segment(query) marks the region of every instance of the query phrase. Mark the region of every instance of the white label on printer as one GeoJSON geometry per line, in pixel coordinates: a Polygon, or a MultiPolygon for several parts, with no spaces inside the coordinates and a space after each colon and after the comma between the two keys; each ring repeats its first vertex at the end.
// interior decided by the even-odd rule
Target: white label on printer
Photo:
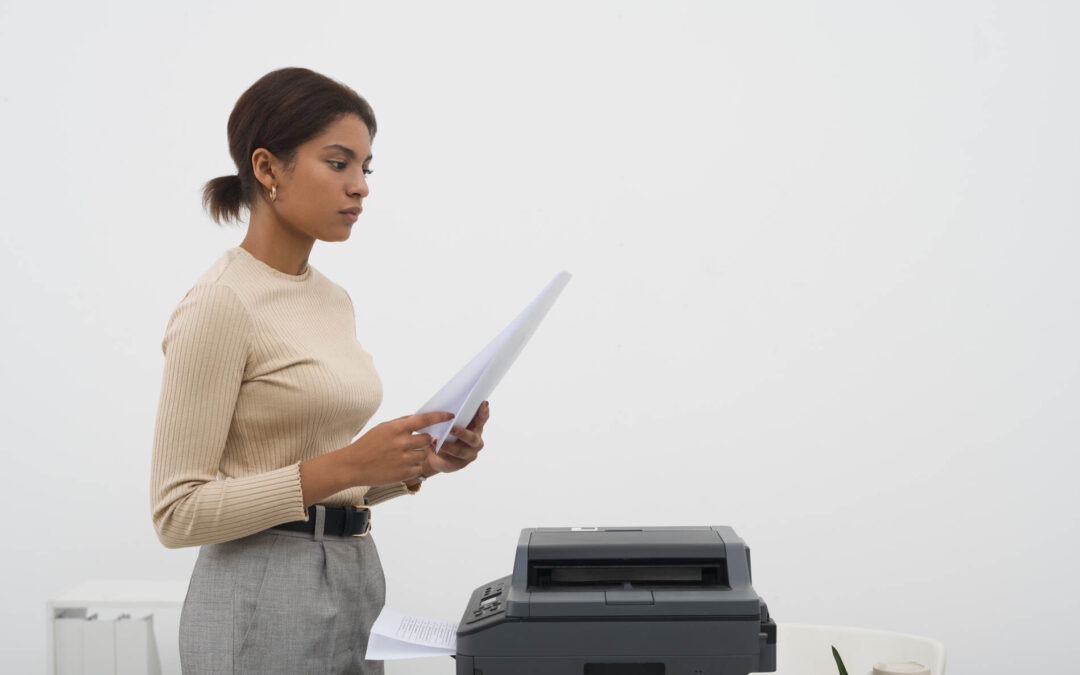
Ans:
{"type": "Polygon", "coordinates": [[[599,529],[596,527],[571,527],[571,531],[575,532],[584,531],[596,531],[599,529]]]}

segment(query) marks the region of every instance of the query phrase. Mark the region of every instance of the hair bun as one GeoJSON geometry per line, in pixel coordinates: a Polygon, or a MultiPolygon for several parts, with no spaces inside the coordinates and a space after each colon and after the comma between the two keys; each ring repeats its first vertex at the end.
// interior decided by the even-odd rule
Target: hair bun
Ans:
{"type": "Polygon", "coordinates": [[[243,183],[242,179],[237,173],[212,179],[205,184],[203,191],[203,206],[208,209],[215,221],[220,222],[239,219],[240,208],[244,206],[243,183]]]}

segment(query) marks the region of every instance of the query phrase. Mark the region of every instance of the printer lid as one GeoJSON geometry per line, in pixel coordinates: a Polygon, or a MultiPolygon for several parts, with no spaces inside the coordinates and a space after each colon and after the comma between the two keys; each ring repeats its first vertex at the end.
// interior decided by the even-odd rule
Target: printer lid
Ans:
{"type": "Polygon", "coordinates": [[[532,560],[587,558],[599,556],[632,560],[648,559],[661,555],[674,558],[726,558],[726,548],[723,540],[714,529],[706,527],[600,528],[534,528],[529,544],[529,556],[532,560]]]}
{"type": "Polygon", "coordinates": [[[706,526],[701,527],[533,528],[521,531],[506,609],[509,617],[638,617],[642,618],[689,617],[751,618],[760,616],[760,599],[750,584],[750,551],[730,527],[706,526]]]}

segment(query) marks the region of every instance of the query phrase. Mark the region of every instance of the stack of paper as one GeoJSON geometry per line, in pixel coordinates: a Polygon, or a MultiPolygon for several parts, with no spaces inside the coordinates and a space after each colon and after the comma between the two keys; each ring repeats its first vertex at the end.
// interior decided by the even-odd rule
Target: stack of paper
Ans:
{"type": "Polygon", "coordinates": [[[435,453],[439,452],[445,440],[456,441],[450,430],[454,424],[468,425],[483,401],[487,399],[512,365],[571,278],[569,272],[563,271],[554,277],[538,296],[499,334],[441,389],[419,409],[417,413],[444,411],[456,413],[454,419],[422,429],[417,433],[427,433],[437,439],[435,453]]]}
{"type": "Polygon", "coordinates": [[[456,654],[456,637],[457,623],[434,620],[404,614],[385,606],[373,625],[369,638],[365,658],[369,660],[384,660],[447,655],[456,654]]]}

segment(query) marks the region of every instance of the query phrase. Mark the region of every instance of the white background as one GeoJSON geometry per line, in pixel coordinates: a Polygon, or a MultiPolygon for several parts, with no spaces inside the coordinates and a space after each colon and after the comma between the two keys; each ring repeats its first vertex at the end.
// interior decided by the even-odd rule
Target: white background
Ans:
{"type": "MultiPolygon", "coordinates": [[[[456,621],[472,589],[509,572],[519,529],[532,526],[726,524],[754,550],[754,583],[778,621],[849,625],[929,635],[947,644],[951,673],[1059,672],[1073,654],[1080,585],[1077,574],[1080,345],[1078,7],[1070,2],[438,2],[434,3],[0,2],[0,241],[4,458],[2,660],[5,673],[43,671],[45,599],[87,578],[187,579],[198,550],[162,548],[149,521],[149,463],[163,363],[161,341],[169,314],[201,273],[244,236],[244,227],[218,228],[200,208],[200,187],[210,178],[235,172],[226,146],[226,121],[236,99],[257,78],[278,67],[303,65],[342,81],[370,100],[379,122],[369,200],[347,243],[316,243],[310,263],[351,292],[360,340],[374,356],[387,393],[373,423],[414,411],[564,267],[575,276],[494,397],[482,458],[462,473],[432,478],[420,495],[378,506],[374,529],[389,583],[388,603],[402,610],[456,621]]],[[[392,675],[454,672],[443,658],[390,664],[392,675]]]]}

